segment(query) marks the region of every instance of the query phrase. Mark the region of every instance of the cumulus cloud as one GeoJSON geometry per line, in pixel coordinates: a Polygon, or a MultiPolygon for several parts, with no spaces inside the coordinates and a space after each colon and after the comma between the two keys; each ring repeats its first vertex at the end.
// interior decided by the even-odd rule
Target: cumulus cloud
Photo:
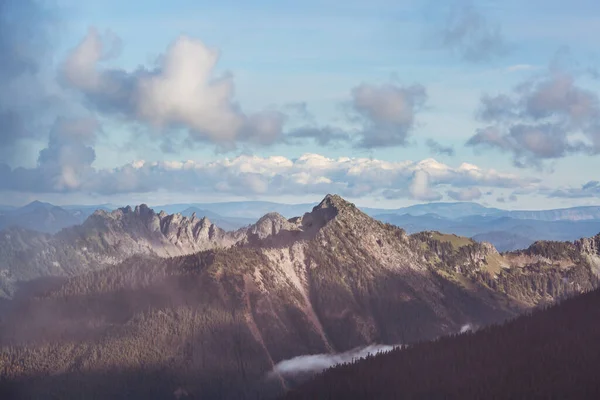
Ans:
{"type": "Polygon", "coordinates": [[[469,201],[476,200],[481,198],[483,194],[479,189],[475,187],[465,188],[457,191],[453,190],[448,191],[447,193],[450,198],[459,201],[469,201]]]}
{"type": "Polygon", "coordinates": [[[232,148],[239,142],[270,144],[280,141],[285,115],[276,111],[265,111],[252,114],[245,114],[234,101],[234,84],[232,75],[215,77],[214,70],[219,58],[219,53],[198,40],[183,36],[175,40],[161,57],[157,66],[152,69],[141,67],[133,71],[103,67],[102,62],[114,54],[115,41],[107,39],[91,28],[86,37],[71,52],[62,65],[62,76],[65,83],[81,92],[90,108],[116,115],[151,127],[166,134],[173,129],[185,129],[190,139],[214,143],[224,148],[232,148]]]}
{"type": "Polygon", "coordinates": [[[453,147],[451,146],[447,146],[443,145],[436,141],[432,139],[427,139],[426,144],[430,150],[433,154],[442,154],[450,156],[454,156],[455,152],[453,147]]]}
{"type": "Polygon", "coordinates": [[[54,139],[46,150],[41,152],[39,167],[31,169],[0,167],[0,190],[18,190],[30,192],[45,192],[68,191],[109,195],[120,193],[141,193],[163,190],[180,193],[208,191],[236,195],[262,194],[272,196],[294,194],[320,194],[333,191],[349,197],[359,197],[378,194],[424,200],[440,198],[437,187],[450,187],[461,188],[475,186],[510,188],[515,189],[536,187],[539,181],[535,178],[526,178],[491,170],[486,170],[465,162],[458,167],[451,167],[431,159],[418,162],[407,161],[393,162],[367,158],[329,158],[316,154],[307,154],[295,159],[279,156],[263,157],[244,155],[207,162],[187,161],[174,161],[150,162],[141,160],[113,169],[93,169],[93,150],[91,146],[93,122],[79,123],[80,138],[76,145],[69,146],[61,139],[54,139]],[[48,171],[53,171],[53,179],[48,179],[48,171]],[[73,176],[69,175],[70,170],[78,173],[73,176]]]}
{"type": "Polygon", "coordinates": [[[511,94],[500,94],[496,96],[483,95],[478,117],[489,125],[480,129],[468,140],[467,145],[479,148],[491,148],[511,154],[515,165],[521,167],[534,166],[539,167],[544,160],[561,158],[573,154],[598,154],[600,150],[600,102],[597,94],[577,85],[575,76],[565,71],[552,68],[543,76],[530,79],[517,86],[511,94]],[[573,139],[578,135],[585,139],[573,139]]]}
{"type": "Polygon", "coordinates": [[[429,201],[436,201],[440,200],[443,196],[437,192],[431,189],[429,182],[430,180],[428,171],[423,170],[417,170],[414,174],[411,183],[409,187],[409,192],[412,198],[416,200],[429,201]]]}
{"type": "Polygon", "coordinates": [[[234,100],[234,84],[233,75],[213,76],[220,54],[197,39],[183,36],[174,41],[160,58],[158,65],[152,68],[141,67],[133,71],[104,67],[104,61],[114,56],[121,44],[114,34],[101,34],[92,27],[87,35],[68,55],[61,68],[63,82],[83,95],[86,104],[92,109],[144,125],[161,135],[167,146],[174,130],[185,130],[190,140],[213,143],[225,150],[234,149],[239,142],[266,145],[284,141],[288,143],[310,138],[320,145],[346,142],[362,148],[371,148],[406,145],[406,140],[415,127],[416,114],[422,109],[427,97],[425,89],[422,85],[400,86],[392,84],[374,85],[364,83],[350,90],[348,106],[350,122],[356,126],[351,130],[316,124],[305,103],[290,103],[283,109],[310,124],[283,133],[288,114],[273,110],[245,114],[234,100]]]}
{"type": "Polygon", "coordinates": [[[500,25],[489,20],[472,4],[468,2],[459,2],[454,4],[446,18],[444,26],[436,35],[437,41],[440,46],[451,50],[465,61],[474,62],[481,62],[488,61],[507,54],[510,48],[502,32],[500,25]]]}
{"type": "Polygon", "coordinates": [[[28,192],[70,192],[80,190],[87,180],[96,176],[97,172],[92,168],[92,164],[95,159],[95,152],[93,148],[99,126],[98,122],[94,119],[89,118],[71,119],[58,118],[55,122],[50,132],[48,145],[39,154],[37,168],[27,168],[19,167],[11,170],[6,164],[0,164],[1,189],[28,192]]]}
{"type": "Polygon", "coordinates": [[[361,126],[358,133],[359,139],[357,146],[365,148],[370,148],[405,145],[408,136],[414,128],[416,113],[421,110],[427,98],[426,89],[421,85],[416,85],[404,87],[388,84],[379,86],[375,85],[362,84],[354,88],[351,93],[352,100],[351,104],[352,110],[361,126]]]}
{"type": "Polygon", "coordinates": [[[351,362],[355,360],[367,357],[369,355],[375,355],[382,352],[390,351],[399,346],[379,345],[371,345],[366,347],[354,349],[343,353],[331,354],[320,354],[299,356],[291,359],[282,361],[276,364],[270,374],[277,374],[284,377],[293,377],[299,375],[315,374],[339,364],[351,362]]]}
{"type": "MultiPolygon", "coordinates": [[[[319,145],[326,145],[345,142],[359,148],[365,148],[370,149],[383,147],[406,146],[408,137],[415,129],[417,115],[422,109],[427,99],[426,89],[421,85],[403,86],[392,84],[373,85],[364,83],[351,89],[350,98],[345,107],[348,112],[348,123],[355,126],[351,129],[344,129],[331,126],[319,126],[314,123],[294,129],[287,134],[287,139],[311,139],[319,145]]],[[[306,108],[300,105],[299,113],[305,112],[306,108]]]]}

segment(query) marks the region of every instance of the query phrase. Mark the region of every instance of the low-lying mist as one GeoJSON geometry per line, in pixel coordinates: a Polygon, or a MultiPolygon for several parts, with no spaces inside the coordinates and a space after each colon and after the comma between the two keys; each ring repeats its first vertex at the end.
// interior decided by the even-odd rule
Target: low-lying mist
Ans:
{"type": "Polygon", "coordinates": [[[335,365],[353,361],[353,360],[362,358],[382,352],[389,351],[401,346],[379,345],[374,344],[369,346],[356,348],[343,353],[331,354],[323,354],[305,355],[282,361],[276,364],[270,374],[271,376],[278,374],[284,378],[290,378],[302,375],[308,375],[320,372],[335,365]]]}

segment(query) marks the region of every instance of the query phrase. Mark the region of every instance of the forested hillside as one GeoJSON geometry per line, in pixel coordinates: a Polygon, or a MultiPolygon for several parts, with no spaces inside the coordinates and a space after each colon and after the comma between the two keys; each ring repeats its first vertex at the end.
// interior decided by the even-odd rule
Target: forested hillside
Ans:
{"type": "Polygon", "coordinates": [[[486,327],[475,332],[449,336],[430,342],[425,342],[373,356],[366,359],[334,367],[287,394],[286,400],[317,399],[453,399],[595,399],[600,398],[600,382],[597,369],[600,364],[600,289],[564,301],[558,305],[521,316],[505,324],[486,327]]]}

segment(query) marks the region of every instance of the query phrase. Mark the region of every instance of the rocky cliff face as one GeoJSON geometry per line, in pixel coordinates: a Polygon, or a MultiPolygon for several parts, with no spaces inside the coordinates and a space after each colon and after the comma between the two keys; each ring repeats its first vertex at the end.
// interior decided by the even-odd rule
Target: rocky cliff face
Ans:
{"type": "MultiPolygon", "coordinates": [[[[491,245],[435,232],[407,236],[403,229],[374,220],[338,196],[328,196],[308,214],[288,220],[278,214],[268,214],[253,225],[228,235],[204,220],[157,214],[143,206],[94,215],[78,230],[63,231],[59,237],[79,253],[110,254],[112,265],[74,276],[58,287],[15,309],[0,325],[0,375],[26,398],[52,394],[58,397],[85,397],[91,394],[113,398],[189,396],[199,398],[258,398],[280,393],[288,383],[280,376],[267,374],[277,362],[304,354],[340,352],[371,343],[402,344],[456,332],[465,324],[482,325],[505,319],[542,302],[597,285],[589,263],[582,254],[593,254],[593,244],[539,244],[522,253],[499,254],[491,245]],[[120,253],[137,255],[124,260],[120,253]]],[[[65,249],[54,244],[57,236],[41,236],[36,239],[44,249],[65,249]]]]}

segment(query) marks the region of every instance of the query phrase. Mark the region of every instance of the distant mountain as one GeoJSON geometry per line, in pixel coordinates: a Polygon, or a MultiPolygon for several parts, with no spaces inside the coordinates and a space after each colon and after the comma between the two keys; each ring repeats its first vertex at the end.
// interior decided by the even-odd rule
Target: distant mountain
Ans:
{"type": "Polygon", "coordinates": [[[530,211],[504,211],[503,214],[513,218],[541,220],[546,221],[552,221],[567,220],[571,221],[594,220],[600,220],[600,206],[586,206],[584,207],[577,207],[561,209],[530,211]]]}
{"type": "Polygon", "coordinates": [[[235,217],[251,219],[255,220],[270,212],[276,212],[288,218],[303,214],[311,210],[317,203],[303,204],[285,204],[261,201],[242,201],[240,202],[202,203],[178,204],[154,206],[156,210],[163,210],[168,213],[180,213],[187,209],[192,207],[211,212],[223,217],[235,217]]]}
{"type": "Polygon", "coordinates": [[[487,242],[492,243],[497,250],[501,252],[510,251],[520,249],[525,249],[536,241],[526,236],[503,231],[493,231],[482,233],[472,236],[472,239],[478,242],[487,242]]]}
{"type": "Polygon", "coordinates": [[[287,394],[286,400],[321,399],[426,399],[430,398],[457,399],[479,399],[483,398],[506,399],[526,398],[531,399],[600,399],[600,385],[596,368],[600,363],[600,347],[597,343],[600,332],[600,289],[567,300],[558,305],[523,316],[503,325],[484,328],[475,332],[452,336],[391,351],[334,367],[287,394]]]}
{"type": "Polygon", "coordinates": [[[36,200],[24,206],[14,209],[12,212],[13,215],[21,215],[42,210],[50,210],[57,207],[49,203],[36,200]]]}
{"type": "Polygon", "coordinates": [[[520,219],[544,221],[569,221],[600,220],[600,206],[588,206],[549,210],[505,210],[494,208],[489,208],[473,202],[465,202],[445,203],[435,203],[421,204],[395,209],[387,209],[365,208],[365,212],[372,216],[384,214],[393,215],[400,215],[409,214],[413,216],[423,216],[429,214],[435,214],[448,219],[459,219],[471,216],[496,217],[508,217],[514,219],[520,219]]]}
{"type": "Polygon", "coordinates": [[[110,205],[88,206],[56,206],[49,203],[37,201],[34,201],[24,206],[16,207],[0,206],[0,230],[10,227],[18,227],[34,231],[45,233],[55,233],[64,228],[80,224],[96,211],[100,209],[108,211],[114,208],[110,205]]]}
{"type": "Polygon", "coordinates": [[[16,301],[0,322],[0,381],[8,384],[15,398],[165,398],[178,397],[239,399],[267,398],[283,393],[290,381],[272,370],[277,363],[302,355],[343,352],[374,343],[409,344],[457,332],[466,324],[482,326],[507,319],[533,307],[597,287],[600,270],[600,236],[573,242],[535,242],[528,250],[500,255],[491,245],[455,235],[427,232],[410,235],[400,228],[373,219],[338,196],[329,195],[309,212],[289,220],[277,213],[268,213],[249,227],[226,233],[204,219],[157,213],[145,206],[95,213],[83,225],[30,239],[28,234],[0,239],[0,259],[14,266],[11,271],[32,282],[34,274],[57,272],[70,279],[36,292],[34,301],[16,301]],[[34,269],[42,263],[48,270],[34,269]]]}
{"type": "Polygon", "coordinates": [[[96,211],[98,210],[111,211],[120,207],[112,204],[102,204],[100,205],[73,205],[61,206],[61,208],[65,209],[82,223],[84,221],[96,211]]]}
{"type": "Polygon", "coordinates": [[[551,221],[518,219],[506,216],[485,216],[475,215],[452,219],[441,217],[435,214],[425,214],[420,216],[388,214],[374,215],[376,219],[399,226],[411,233],[434,230],[446,233],[470,237],[480,241],[489,241],[501,251],[507,251],[521,249],[538,240],[573,240],[594,235],[600,231],[600,220],[581,220],[573,221],[569,220],[551,221]]]}
{"type": "Polygon", "coordinates": [[[232,231],[253,224],[257,220],[252,218],[232,217],[224,217],[216,213],[211,211],[205,210],[195,207],[189,207],[181,212],[182,216],[191,217],[195,215],[200,218],[205,217],[209,219],[216,225],[222,229],[228,231],[232,231]]]}
{"type": "Polygon", "coordinates": [[[53,233],[67,227],[79,224],[82,221],[69,212],[52,204],[35,201],[25,206],[7,211],[0,215],[0,230],[13,226],[42,232],[53,233]]]}
{"type": "Polygon", "coordinates": [[[395,209],[387,209],[365,208],[365,212],[370,215],[383,214],[394,214],[398,215],[409,214],[413,216],[422,216],[428,214],[433,214],[438,215],[444,218],[454,219],[474,215],[481,215],[485,216],[492,215],[498,215],[505,211],[498,209],[485,207],[477,203],[469,202],[455,202],[451,203],[439,202],[437,203],[418,204],[412,206],[395,209]]]}

